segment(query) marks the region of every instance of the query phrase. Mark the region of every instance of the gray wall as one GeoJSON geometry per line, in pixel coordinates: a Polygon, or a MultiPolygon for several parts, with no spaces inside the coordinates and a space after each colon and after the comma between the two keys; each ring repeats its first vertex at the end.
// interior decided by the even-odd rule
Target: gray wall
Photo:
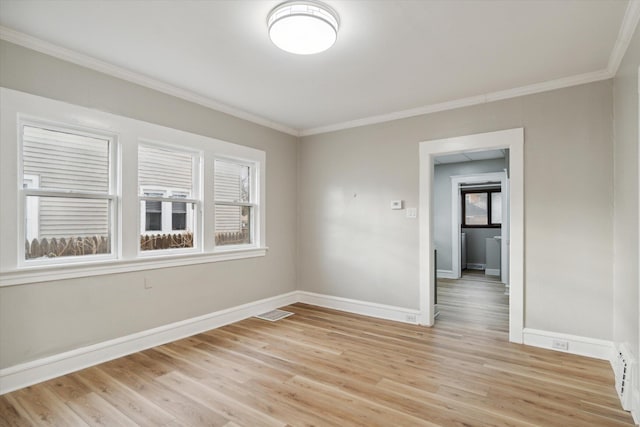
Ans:
{"type": "Polygon", "coordinates": [[[486,264],[486,238],[491,238],[501,235],[501,229],[497,228],[463,228],[462,232],[466,233],[467,263],[486,264]]]}
{"type": "MultiPolygon", "coordinates": [[[[458,163],[436,165],[434,168],[434,190],[433,194],[434,212],[434,240],[436,248],[438,252],[437,267],[440,270],[452,270],[451,234],[452,232],[451,215],[451,181],[450,177],[456,175],[466,175],[493,172],[501,172],[505,169],[506,165],[505,159],[493,159],[458,163]]],[[[467,257],[471,255],[476,259],[480,256],[475,250],[471,254],[468,248],[467,257]]],[[[479,261],[473,261],[468,258],[466,262],[481,262],[479,261]]],[[[482,249],[482,259],[484,259],[484,249],[482,249]]],[[[484,237],[482,243],[484,246],[484,237]]]]}
{"type": "Polygon", "coordinates": [[[297,138],[191,103],[5,42],[0,42],[0,85],[6,87],[108,112],[265,150],[267,158],[266,172],[267,196],[266,209],[268,253],[266,257],[181,267],[6,287],[0,288],[0,369],[6,367],[222,309],[295,290],[296,240],[296,182],[297,138]],[[153,289],[144,290],[143,279],[153,282],[153,289]]]}
{"type": "Polygon", "coordinates": [[[389,210],[389,200],[404,199],[408,206],[418,206],[419,142],[429,140],[520,127],[525,129],[524,165],[525,269],[525,323],[527,327],[602,339],[612,339],[612,229],[613,205],[612,80],[570,88],[303,138],[299,150],[299,287],[303,290],[418,309],[418,221],[405,218],[403,212],[389,210]]]}
{"type": "Polygon", "coordinates": [[[614,225],[614,284],[613,288],[614,302],[613,317],[614,339],[616,344],[627,343],[631,348],[637,361],[640,354],[638,344],[639,334],[638,285],[639,281],[638,262],[638,220],[639,216],[638,205],[639,190],[638,185],[638,124],[639,109],[638,104],[638,68],[640,64],[640,25],[636,30],[614,81],[614,126],[615,138],[614,177],[615,191],[614,204],[615,208],[614,225]]]}

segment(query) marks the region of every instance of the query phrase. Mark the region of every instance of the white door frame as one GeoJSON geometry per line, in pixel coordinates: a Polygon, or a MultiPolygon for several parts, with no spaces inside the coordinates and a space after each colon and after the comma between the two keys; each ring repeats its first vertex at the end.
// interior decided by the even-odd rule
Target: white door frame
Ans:
{"type": "Polygon", "coordinates": [[[507,130],[421,142],[419,146],[420,166],[419,200],[421,213],[419,222],[420,242],[420,273],[419,277],[420,303],[420,323],[429,326],[434,325],[434,279],[433,200],[433,191],[434,157],[445,154],[453,154],[477,150],[509,149],[510,179],[510,228],[509,257],[510,265],[509,274],[510,292],[509,315],[509,341],[519,343],[523,343],[524,313],[524,133],[523,128],[507,130]]]}
{"type": "MultiPolygon", "coordinates": [[[[470,184],[488,182],[499,182],[503,196],[501,206],[503,214],[503,218],[506,218],[509,196],[506,190],[506,172],[490,172],[488,173],[483,173],[464,175],[457,175],[451,176],[451,227],[452,269],[453,275],[456,279],[461,277],[461,249],[460,244],[461,222],[461,209],[460,188],[460,184],[470,184]]],[[[501,240],[501,253],[505,254],[507,250],[508,240],[508,224],[505,220],[504,226],[500,228],[501,240]]],[[[502,255],[501,257],[501,271],[503,271],[502,255]]]]}

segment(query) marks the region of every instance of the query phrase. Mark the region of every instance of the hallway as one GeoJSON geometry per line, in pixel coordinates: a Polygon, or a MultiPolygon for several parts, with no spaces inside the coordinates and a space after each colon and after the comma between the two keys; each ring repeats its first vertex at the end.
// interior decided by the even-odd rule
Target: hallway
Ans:
{"type": "Polygon", "coordinates": [[[484,271],[476,270],[464,270],[461,279],[438,279],[437,287],[438,315],[436,322],[437,327],[448,325],[470,329],[478,329],[499,332],[506,341],[509,328],[509,296],[504,294],[505,286],[500,282],[498,277],[484,275],[484,271]]]}

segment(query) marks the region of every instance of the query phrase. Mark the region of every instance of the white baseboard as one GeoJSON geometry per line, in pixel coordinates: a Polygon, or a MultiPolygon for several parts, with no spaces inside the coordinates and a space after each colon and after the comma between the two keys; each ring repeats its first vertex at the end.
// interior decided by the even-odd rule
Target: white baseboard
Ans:
{"type": "Polygon", "coordinates": [[[298,302],[298,290],[288,293],[264,299],[177,322],[85,347],[80,348],[0,370],[0,395],[72,372],[143,350],[177,340],[248,318],[273,309],[298,302]]]}
{"type": "Polygon", "coordinates": [[[452,270],[444,270],[438,269],[437,272],[437,278],[454,279],[456,279],[457,278],[452,270]]]}
{"type": "Polygon", "coordinates": [[[467,269],[470,270],[484,270],[486,265],[487,264],[477,263],[467,263],[467,269]]]}
{"type": "Polygon", "coordinates": [[[420,311],[416,309],[412,309],[370,302],[339,297],[303,291],[298,291],[299,302],[348,312],[367,316],[413,324],[417,324],[420,317],[420,311]]]}
{"type": "Polygon", "coordinates": [[[614,349],[613,342],[609,341],[561,333],[525,328],[523,331],[524,344],[578,355],[611,361],[614,349]],[[568,345],[567,350],[561,350],[553,347],[554,341],[565,341],[568,345]]]}
{"type": "Polygon", "coordinates": [[[494,276],[500,276],[501,274],[501,273],[500,269],[492,269],[486,268],[485,271],[485,275],[494,276]]]}
{"type": "Polygon", "coordinates": [[[632,389],[633,395],[633,404],[631,412],[634,422],[636,425],[640,425],[640,389],[636,388],[632,389]]]}
{"type": "Polygon", "coordinates": [[[640,424],[640,389],[636,388],[632,388],[632,405],[631,414],[633,418],[635,424],[638,425],[640,424]]]}
{"type": "MultiPolygon", "coordinates": [[[[419,310],[302,291],[294,291],[288,293],[237,306],[122,337],[85,347],[80,348],[0,370],[0,395],[120,357],[200,333],[251,317],[266,311],[298,302],[379,318],[413,324],[417,324],[420,319],[419,310]]],[[[553,340],[568,341],[567,352],[600,359],[611,360],[613,353],[613,342],[526,328],[523,332],[525,344],[544,348],[553,349],[553,340]]],[[[640,393],[634,393],[634,417],[640,414],[640,393]]]]}

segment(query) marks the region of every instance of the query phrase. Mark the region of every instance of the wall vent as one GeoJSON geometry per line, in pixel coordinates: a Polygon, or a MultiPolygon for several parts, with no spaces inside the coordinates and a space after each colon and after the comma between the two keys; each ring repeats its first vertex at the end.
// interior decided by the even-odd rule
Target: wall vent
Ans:
{"type": "Polygon", "coordinates": [[[613,362],[613,366],[615,377],[615,386],[621,402],[623,409],[628,411],[631,410],[632,404],[632,381],[635,364],[626,345],[623,344],[615,354],[613,362]]]}

